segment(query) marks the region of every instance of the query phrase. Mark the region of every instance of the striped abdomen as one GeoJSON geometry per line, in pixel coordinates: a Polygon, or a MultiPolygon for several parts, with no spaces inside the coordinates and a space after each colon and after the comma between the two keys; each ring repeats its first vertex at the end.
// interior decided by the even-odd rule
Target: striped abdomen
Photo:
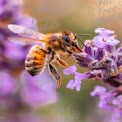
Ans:
{"type": "Polygon", "coordinates": [[[26,57],[25,64],[25,68],[28,72],[29,74],[33,76],[36,75],[41,72],[44,68],[46,56],[46,54],[42,49],[42,48],[36,45],[34,46],[30,49],[29,53],[26,57]]]}

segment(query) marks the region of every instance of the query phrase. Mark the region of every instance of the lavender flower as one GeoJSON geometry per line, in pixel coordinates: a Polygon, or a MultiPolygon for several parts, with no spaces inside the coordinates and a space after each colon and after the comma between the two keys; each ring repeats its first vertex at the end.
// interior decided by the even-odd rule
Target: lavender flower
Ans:
{"type": "Polygon", "coordinates": [[[64,74],[69,75],[69,74],[73,74],[74,76],[74,80],[70,80],[68,84],[67,83],[67,88],[74,89],[75,87],[77,91],[80,91],[81,86],[82,82],[82,80],[88,78],[89,77],[88,73],[84,74],[79,74],[81,73],[76,72],[76,66],[74,65],[70,67],[64,70],[63,69],[64,74]]]}
{"type": "Polygon", "coordinates": [[[1,75],[0,80],[0,87],[1,91],[0,94],[1,96],[4,95],[14,94],[16,91],[16,84],[15,86],[16,82],[15,79],[10,75],[8,74],[10,73],[4,72],[0,72],[0,77],[1,75]]]}
{"type": "Polygon", "coordinates": [[[22,86],[23,86],[22,88],[21,95],[22,101],[28,105],[34,106],[37,107],[35,106],[45,105],[56,102],[57,100],[56,86],[56,82],[53,79],[49,73],[47,67],[43,72],[37,75],[32,78],[33,77],[28,74],[28,73],[24,71],[21,76],[22,86]]]}
{"type": "Polygon", "coordinates": [[[99,28],[94,31],[97,33],[99,33],[100,34],[92,39],[94,40],[86,40],[85,42],[85,46],[82,53],[79,53],[73,54],[73,58],[76,60],[77,64],[81,67],[87,68],[89,70],[88,71],[82,74],[76,72],[76,68],[74,65],[64,70],[64,74],[69,75],[69,74],[73,74],[74,76],[74,80],[70,80],[67,86],[67,88],[74,89],[75,87],[77,91],[79,91],[81,86],[81,80],[88,79],[93,79],[101,81],[107,84],[113,88],[115,89],[107,92],[106,88],[98,86],[96,87],[95,88],[93,92],[91,92],[91,96],[95,96],[99,97],[100,100],[98,106],[99,108],[107,110],[112,112],[113,114],[113,121],[119,119],[119,118],[122,114],[122,108],[121,103],[122,103],[121,99],[122,93],[122,46],[120,46],[117,50],[116,46],[119,42],[118,40],[114,38],[115,37],[110,35],[115,33],[114,32],[103,28],[99,28]],[[77,76],[77,80],[76,78],[77,76]]]}
{"type": "MultiPolygon", "coordinates": [[[[121,85],[122,76],[121,69],[122,65],[121,60],[121,47],[120,47],[116,50],[115,46],[116,44],[116,40],[112,40],[114,41],[111,43],[115,44],[111,46],[114,47],[115,48],[115,52],[110,53],[110,50],[105,49],[106,47],[106,45],[105,43],[103,48],[99,47],[92,41],[86,41],[85,44],[86,45],[83,49],[83,52],[79,54],[74,54],[73,56],[76,60],[77,64],[82,67],[88,68],[90,70],[84,74],[89,74],[84,78],[82,79],[93,78],[99,80],[108,84],[112,86],[117,87],[121,85]]],[[[107,35],[105,36],[109,35],[108,32],[110,33],[112,31],[106,30],[104,29],[100,30],[98,28],[97,32],[98,30],[101,34],[104,30],[104,33],[100,36],[107,35]]],[[[69,71],[72,70],[70,66],[69,68],[69,71]]],[[[97,40],[99,44],[100,41],[101,40],[97,40]]],[[[108,42],[107,44],[108,46],[108,42]]],[[[111,45],[109,45],[110,47],[111,45]]],[[[75,75],[75,72],[74,73],[75,75]]]]}
{"type": "Polygon", "coordinates": [[[17,1],[17,2],[14,0],[1,0],[0,5],[0,54],[2,58],[1,57],[0,64],[0,68],[3,69],[7,68],[6,69],[10,68],[12,69],[16,69],[17,66],[19,69],[24,68],[24,61],[26,54],[25,52],[27,52],[29,48],[29,46],[22,47],[21,45],[14,44],[8,41],[8,37],[13,36],[18,36],[8,30],[7,25],[13,23],[13,24],[15,23],[17,24],[26,26],[34,29],[37,30],[36,24],[36,20],[32,18],[27,16],[23,16],[22,11],[22,0],[17,1]]]}
{"type": "Polygon", "coordinates": [[[16,102],[16,97],[15,96],[17,95],[15,95],[17,91],[16,81],[15,78],[12,77],[9,73],[10,72],[6,72],[2,71],[0,73],[0,90],[1,88],[0,97],[0,108],[5,110],[5,109],[9,110],[7,109],[15,108],[16,104],[16,103],[15,100],[16,102]]]}
{"type": "Polygon", "coordinates": [[[104,47],[105,45],[109,45],[114,46],[118,44],[120,42],[118,40],[113,37],[115,36],[111,36],[109,35],[114,34],[114,31],[108,30],[107,30],[104,28],[99,28],[94,31],[97,33],[99,33],[99,36],[94,37],[93,41],[96,46],[100,47],[104,47]]]}
{"type": "Polygon", "coordinates": [[[20,81],[22,81],[18,84],[16,80],[16,79],[6,72],[0,72],[0,80],[1,81],[0,86],[1,90],[0,95],[0,108],[6,109],[10,109],[17,108],[20,104],[22,105],[26,104],[25,105],[36,107],[53,103],[57,101],[56,83],[50,75],[47,68],[43,72],[32,78],[27,72],[23,71],[23,72],[21,75],[20,81]]]}
{"type": "Polygon", "coordinates": [[[104,87],[98,86],[96,86],[94,90],[94,91],[91,92],[91,96],[95,96],[99,97],[99,102],[98,107],[105,110],[112,112],[112,122],[117,121],[118,121],[122,114],[122,108],[121,110],[122,106],[122,95],[121,95],[117,97],[115,96],[113,91],[111,91],[107,92],[107,91],[104,87]]]}
{"type": "Polygon", "coordinates": [[[33,77],[29,76],[30,75],[23,71],[24,70],[24,66],[25,56],[27,55],[28,51],[30,48],[30,46],[22,46],[18,44],[15,44],[9,41],[8,42],[8,38],[12,36],[12,37],[17,36],[17,35],[11,32],[7,29],[8,24],[16,24],[25,26],[35,30],[37,30],[36,21],[36,20],[32,18],[27,16],[23,16],[22,11],[22,4],[20,4],[21,0],[18,1],[14,0],[1,0],[0,3],[0,56],[1,54],[0,61],[0,70],[1,68],[0,77],[0,86],[1,90],[0,95],[0,108],[13,110],[14,109],[18,109],[21,105],[21,107],[24,105],[33,106],[33,107],[45,105],[56,102],[57,98],[56,85],[55,81],[52,79],[48,71],[46,70],[37,76],[33,77]]]}

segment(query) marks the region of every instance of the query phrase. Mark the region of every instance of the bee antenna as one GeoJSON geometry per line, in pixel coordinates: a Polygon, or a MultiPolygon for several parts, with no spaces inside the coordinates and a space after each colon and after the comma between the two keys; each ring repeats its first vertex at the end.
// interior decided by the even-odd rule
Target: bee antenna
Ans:
{"type": "Polygon", "coordinates": [[[83,36],[91,36],[91,34],[81,34],[78,33],[74,35],[83,36]]]}
{"type": "Polygon", "coordinates": [[[75,36],[74,41],[77,37],[79,39],[84,46],[86,46],[82,40],[80,40],[82,39],[78,37],[81,36],[91,36],[91,34],[75,34],[75,36]]]}

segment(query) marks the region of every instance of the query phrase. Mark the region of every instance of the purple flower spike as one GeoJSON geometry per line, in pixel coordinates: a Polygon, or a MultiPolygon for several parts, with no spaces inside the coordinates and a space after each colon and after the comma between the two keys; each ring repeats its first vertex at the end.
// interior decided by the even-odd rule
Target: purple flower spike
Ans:
{"type": "Polygon", "coordinates": [[[78,65],[82,67],[88,68],[88,64],[93,60],[92,56],[90,56],[85,53],[80,53],[82,54],[74,54],[73,56],[77,62],[78,65]]]}
{"type": "Polygon", "coordinates": [[[100,86],[96,86],[94,90],[89,94],[92,96],[96,96],[99,98],[99,102],[98,107],[101,109],[108,110],[106,111],[112,112],[112,122],[118,121],[122,115],[122,45],[117,49],[116,50],[116,46],[119,42],[118,40],[114,38],[116,36],[114,35],[113,36],[110,34],[114,34],[114,32],[114,31],[103,29],[105,28],[99,28],[94,31],[100,35],[97,36],[93,38],[95,39],[91,40],[87,40],[85,41],[85,45],[83,49],[82,53],[76,53],[72,56],[76,61],[78,65],[82,68],[82,67],[87,68],[87,72],[86,72],[83,74],[76,72],[76,68],[74,65],[64,70],[64,74],[69,75],[69,74],[73,74],[74,75],[74,79],[69,81],[68,85],[67,83],[67,88],[74,89],[75,89],[78,91],[80,90],[82,82],[82,80],[87,79],[92,79],[101,81],[104,83],[105,83],[114,88],[115,89],[111,91],[107,91],[106,88],[100,86]]]}
{"type": "Polygon", "coordinates": [[[96,33],[100,33],[98,34],[100,35],[93,38],[94,45],[95,45],[102,48],[106,45],[109,45],[114,46],[118,44],[120,42],[112,36],[110,35],[115,33],[114,32],[114,31],[103,29],[105,28],[99,28],[95,30],[96,33]]]}

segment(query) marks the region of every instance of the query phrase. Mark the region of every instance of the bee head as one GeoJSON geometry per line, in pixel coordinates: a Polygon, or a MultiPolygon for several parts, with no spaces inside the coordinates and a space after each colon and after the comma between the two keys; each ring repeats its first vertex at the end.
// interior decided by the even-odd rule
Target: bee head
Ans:
{"type": "Polygon", "coordinates": [[[81,53],[82,51],[79,47],[74,35],[73,34],[73,33],[69,31],[65,31],[63,32],[62,33],[62,38],[64,42],[64,45],[69,47],[78,49],[81,53]]]}

